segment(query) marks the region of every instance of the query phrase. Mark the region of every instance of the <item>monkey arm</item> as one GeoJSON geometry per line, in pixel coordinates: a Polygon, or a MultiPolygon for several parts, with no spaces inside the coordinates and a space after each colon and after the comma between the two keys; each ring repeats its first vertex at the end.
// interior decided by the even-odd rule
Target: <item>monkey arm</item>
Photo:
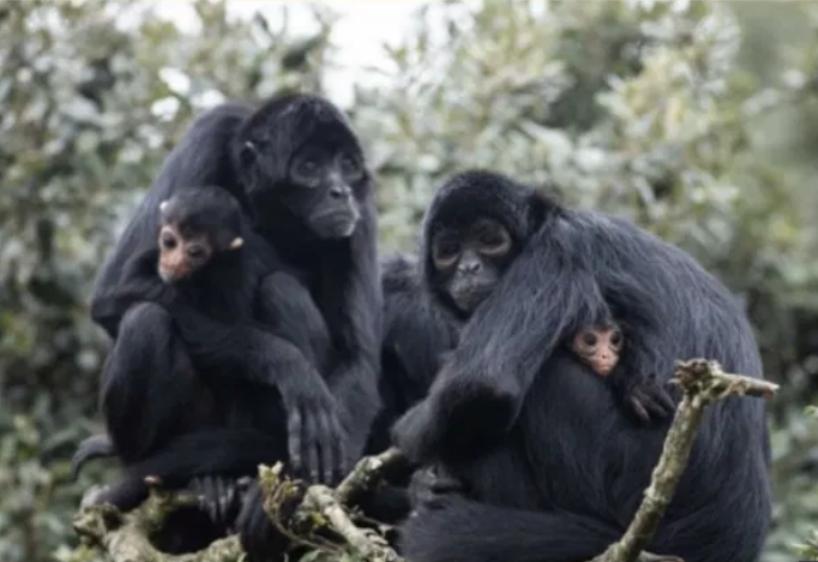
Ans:
{"type": "Polygon", "coordinates": [[[195,363],[209,366],[208,371],[216,376],[237,377],[253,382],[274,387],[279,391],[286,414],[289,460],[296,470],[304,470],[312,481],[331,482],[341,476],[345,470],[343,432],[336,400],[319,372],[296,344],[253,322],[245,321],[232,325],[217,322],[191,309],[180,315],[181,304],[171,305],[171,315],[195,363]]]}

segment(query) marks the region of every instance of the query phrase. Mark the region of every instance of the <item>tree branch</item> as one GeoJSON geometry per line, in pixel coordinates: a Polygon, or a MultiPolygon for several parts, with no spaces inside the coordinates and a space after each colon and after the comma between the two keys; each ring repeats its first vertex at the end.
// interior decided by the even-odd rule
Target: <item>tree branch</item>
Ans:
{"type": "Polygon", "coordinates": [[[377,530],[356,524],[349,508],[361,495],[375,488],[387,472],[407,463],[405,457],[396,449],[392,448],[379,455],[363,458],[335,490],[323,485],[313,485],[303,490],[298,483],[284,476],[280,463],[271,468],[261,466],[259,478],[265,500],[265,510],[276,528],[281,533],[293,544],[340,555],[350,550],[364,560],[375,562],[401,562],[402,560],[377,530]],[[340,543],[326,540],[327,531],[340,537],[340,543]],[[296,507],[292,508],[297,498],[301,498],[296,507]]]}
{"type": "MultiPolygon", "coordinates": [[[[406,470],[408,461],[397,449],[392,448],[379,455],[363,458],[335,490],[322,485],[304,486],[302,482],[285,477],[281,463],[273,467],[260,467],[259,478],[264,498],[264,507],[273,525],[295,549],[308,549],[325,554],[320,560],[341,560],[347,557],[374,562],[403,562],[378,529],[362,523],[363,518],[351,508],[365,493],[374,489],[392,471],[406,470]]],[[[748,396],[768,398],[775,394],[778,385],[749,377],[724,373],[718,363],[701,360],[678,363],[673,382],[681,387],[683,396],[665,440],[663,449],[642,503],[623,537],[590,562],[672,562],[680,559],[672,556],[658,556],[643,552],[653,536],[670,502],[687,463],[705,407],[728,396],[748,396]]],[[[149,537],[164,524],[169,514],[178,509],[198,505],[198,498],[188,493],[160,491],[153,482],[148,500],[136,509],[124,515],[111,506],[85,507],[75,518],[74,525],[84,544],[104,550],[114,562],[235,562],[244,555],[236,535],[212,543],[208,548],[192,554],[172,555],[160,552],[151,544],[149,537]]]]}
{"type": "Polygon", "coordinates": [[[127,514],[123,514],[111,505],[96,505],[83,508],[74,518],[73,525],[84,546],[98,548],[107,553],[111,560],[119,562],[236,562],[242,557],[243,551],[237,537],[233,536],[215,541],[205,549],[194,553],[181,555],[172,555],[161,552],[148,539],[156,530],[161,529],[170,514],[179,509],[198,506],[198,498],[188,493],[173,493],[161,490],[151,481],[149,497],[144,503],[127,514]]]}
{"type": "MultiPolygon", "coordinates": [[[[403,562],[377,530],[357,525],[350,506],[367,491],[375,488],[389,471],[403,469],[407,461],[397,449],[392,448],[381,454],[362,459],[335,490],[319,485],[304,487],[300,481],[287,478],[280,463],[273,467],[259,467],[259,479],[264,495],[264,507],[273,525],[294,547],[303,547],[324,552],[339,560],[346,554],[353,554],[358,559],[375,562],[403,562]]],[[[160,489],[157,482],[149,481],[149,499],[125,515],[111,505],[96,505],[82,508],[74,519],[74,527],[84,546],[102,550],[115,562],[237,562],[244,554],[237,536],[232,535],[214,542],[205,549],[191,554],[173,555],[159,551],[150,541],[150,537],[165,524],[169,515],[179,509],[199,506],[199,498],[187,492],[173,492],[160,489]]]]}
{"type": "Polygon", "coordinates": [[[730,396],[748,396],[766,398],[773,397],[779,386],[766,381],[739,375],[725,373],[717,362],[697,359],[678,363],[673,382],[681,387],[683,396],[665,440],[662,452],[652,475],[651,482],[645,492],[643,501],[622,539],[612,545],[601,555],[594,558],[590,562],[635,562],[639,560],[665,560],[669,562],[680,559],[672,556],[640,555],[653,537],[663,515],[673,496],[684,469],[687,465],[694,441],[705,407],[714,402],[730,396]]]}

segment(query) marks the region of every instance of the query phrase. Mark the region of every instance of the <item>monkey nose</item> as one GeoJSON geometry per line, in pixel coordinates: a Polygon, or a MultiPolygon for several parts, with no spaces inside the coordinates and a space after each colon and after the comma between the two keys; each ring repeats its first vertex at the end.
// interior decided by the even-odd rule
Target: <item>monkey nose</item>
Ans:
{"type": "Polygon", "coordinates": [[[347,197],[349,196],[351,191],[347,185],[343,184],[335,184],[330,187],[330,194],[332,197],[337,199],[347,197]]]}
{"type": "Polygon", "coordinates": [[[471,274],[477,273],[480,269],[480,261],[475,261],[473,262],[466,262],[461,264],[460,269],[462,273],[466,273],[471,274]]]}

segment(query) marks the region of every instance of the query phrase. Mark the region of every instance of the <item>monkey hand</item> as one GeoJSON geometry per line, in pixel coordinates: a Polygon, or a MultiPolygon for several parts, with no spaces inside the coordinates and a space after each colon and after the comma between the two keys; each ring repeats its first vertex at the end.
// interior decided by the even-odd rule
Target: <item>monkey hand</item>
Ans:
{"type": "Polygon", "coordinates": [[[335,399],[320,374],[314,371],[311,376],[298,375],[280,388],[287,416],[288,444],[289,457],[294,470],[312,482],[333,483],[342,477],[346,472],[345,460],[346,434],[340,421],[339,409],[335,399]]]}
{"type": "Polygon", "coordinates": [[[620,395],[626,408],[632,412],[642,423],[650,423],[660,421],[669,418],[675,411],[676,405],[667,386],[656,375],[640,376],[615,370],[612,376],[612,382],[620,395]]]}
{"type": "Polygon", "coordinates": [[[192,479],[188,486],[199,498],[200,507],[208,516],[210,521],[221,528],[230,528],[238,515],[241,504],[242,492],[249,486],[249,482],[219,475],[202,475],[192,479]]]}

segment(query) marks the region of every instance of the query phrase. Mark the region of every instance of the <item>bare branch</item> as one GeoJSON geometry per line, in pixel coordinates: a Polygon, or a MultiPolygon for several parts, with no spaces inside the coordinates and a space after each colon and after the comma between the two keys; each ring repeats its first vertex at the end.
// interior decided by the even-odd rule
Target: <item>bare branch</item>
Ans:
{"type": "Polygon", "coordinates": [[[335,493],[338,500],[345,505],[354,505],[362,494],[375,489],[389,471],[401,469],[407,465],[409,461],[397,448],[393,447],[377,455],[365,457],[359,461],[350,473],[338,486],[335,493]]]}
{"type": "Polygon", "coordinates": [[[590,562],[634,562],[647,559],[672,561],[680,559],[671,556],[639,556],[655,534],[661,519],[674,494],[676,488],[687,463],[705,406],[732,395],[771,398],[777,390],[778,385],[750,377],[725,373],[717,362],[698,359],[678,363],[673,382],[681,387],[683,396],[665,440],[662,452],[640,506],[633,520],[620,541],[612,545],[602,554],[590,562]]]}
{"type": "Polygon", "coordinates": [[[198,499],[190,494],[161,491],[151,482],[149,497],[142,505],[127,514],[123,514],[111,505],[96,505],[83,508],[75,517],[73,524],[75,530],[85,545],[102,549],[113,561],[144,562],[237,562],[244,553],[237,538],[233,536],[213,542],[205,549],[194,553],[182,555],[171,555],[160,551],[148,540],[152,532],[162,527],[168,516],[177,509],[198,505],[198,499]]]}

